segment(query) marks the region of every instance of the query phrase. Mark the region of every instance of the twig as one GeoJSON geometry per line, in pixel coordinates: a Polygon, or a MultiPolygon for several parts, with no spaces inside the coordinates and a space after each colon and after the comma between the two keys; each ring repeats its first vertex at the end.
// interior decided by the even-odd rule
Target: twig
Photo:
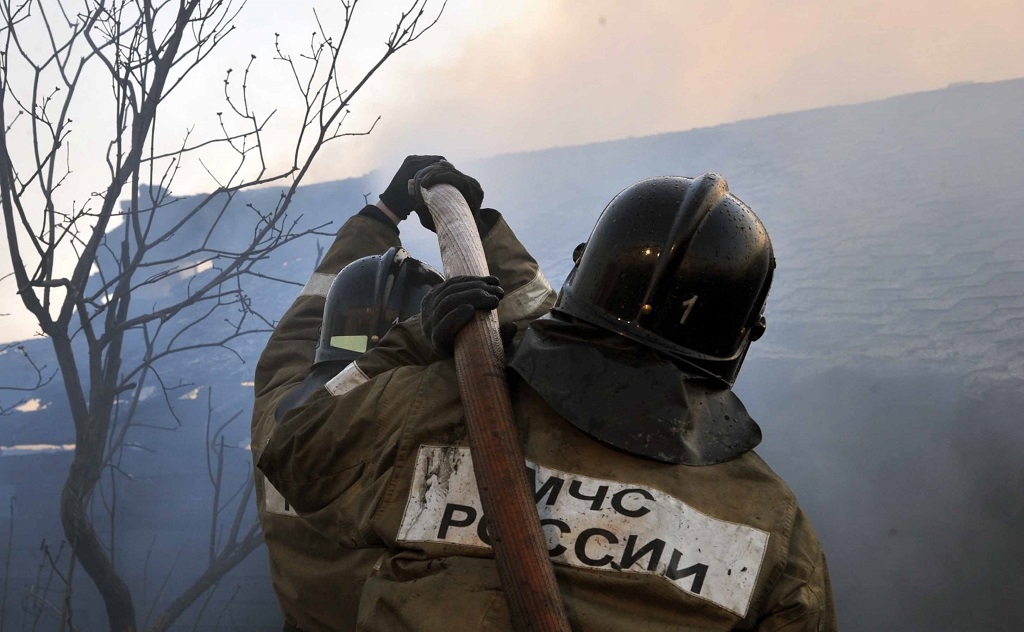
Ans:
{"type": "MultiPolygon", "coordinates": [[[[225,613],[229,613],[231,605],[241,590],[241,586],[236,585],[235,589],[229,598],[222,607],[221,612],[216,621],[216,629],[220,629],[221,620],[225,613]]],[[[228,618],[231,618],[230,613],[228,618]]],[[[234,625],[233,619],[232,622],[234,625]]]]}
{"type": "Polygon", "coordinates": [[[65,584],[60,618],[59,631],[63,632],[66,624],[70,630],[74,630],[73,619],[73,613],[71,603],[73,580],[76,558],[73,548],[70,553],[68,565],[67,578],[65,584]]]}
{"type": "Polygon", "coordinates": [[[4,568],[4,577],[2,591],[0,591],[0,631],[4,628],[11,561],[13,548],[15,517],[15,497],[11,496],[9,503],[9,531],[4,568]]]}

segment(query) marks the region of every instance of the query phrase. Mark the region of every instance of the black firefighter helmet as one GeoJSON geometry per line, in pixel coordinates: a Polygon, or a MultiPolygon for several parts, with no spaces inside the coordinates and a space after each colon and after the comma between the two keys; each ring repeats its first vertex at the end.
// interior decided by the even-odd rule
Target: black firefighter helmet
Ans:
{"type": "Polygon", "coordinates": [[[335,361],[350,362],[364,352],[374,347],[395,323],[419,313],[423,296],[434,286],[443,281],[443,277],[432,267],[411,257],[404,248],[393,247],[383,254],[364,257],[347,265],[338,273],[328,293],[314,365],[335,361]]]}
{"type": "Polygon", "coordinates": [[[730,387],[734,383],[750,342],[760,337],[765,327],[763,311],[776,263],[767,230],[750,208],[728,191],[726,180],[717,174],[705,174],[697,178],[659,177],[643,180],[623,190],[606,206],[587,243],[579,246],[574,254],[575,265],[563,286],[553,310],[625,336],[705,376],[716,378],[730,387]]]}

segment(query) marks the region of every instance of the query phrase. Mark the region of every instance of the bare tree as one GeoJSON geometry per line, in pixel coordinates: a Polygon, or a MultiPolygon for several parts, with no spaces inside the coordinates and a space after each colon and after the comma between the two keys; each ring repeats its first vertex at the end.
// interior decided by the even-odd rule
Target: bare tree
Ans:
{"type": "MultiPolygon", "coordinates": [[[[353,133],[342,129],[353,98],[390,57],[435,25],[445,5],[427,15],[427,0],[409,0],[376,59],[350,79],[340,77],[339,59],[352,27],[358,0],[340,0],[339,33],[328,33],[317,14],[308,48],[294,58],[277,42],[276,63],[285,64],[294,79],[304,112],[291,130],[290,163],[276,170],[267,159],[264,140],[273,112],[261,113],[251,103],[249,82],[255,69],[255,55],[247,61],[239,83],[229,69],[223,84],[225,106],[217,114],[218,132],[195,139],[193,129],[169,144],[158,115],[176,102],[182,87],[231,31],[244,0],[0,0],[0,197],[9,252],[20,299],[52,344],[75,430],[76,451],[61,497],[60,518],[73,558],[89,576],[103,598],[111,630],[136,630],[138,623],[133,596],[113,561],[114,547],[99,537],[94,515],[113,533],[118,464],[129,430],[141,424],[135,417],[147,382],[163,387],[169,411],[175,414],[160,367],[170,357],[230,349],[241,336],[269,331],[269,323],[252,306],[244,286],[253,277],[275,278],[261,266],[276,249],[303,236],[320,233],[322,226],[303,227],[286,214],[295,192],[323,145],[342,137],[369,133],[374,126],[353,133]],[[83,102],[108,96],[106,145],[76,141],[74,117],[83,102]],[[182,198],[170,192],[176,176],[191,164],[198,164],[217,184],[210,194],[182,198]],[[105,164],[105,176],[94,192],[66,191],[75,164],[105,164]],[[270,183],[285,185],[272,208],[232,205],[241,191],[270,183]],[[186,291],[140,306],[137,297],[159,295],[158,289],[185,274],[193,274],[186,291]],[[174,236],[187,231],[193,235],[188,246],[174,236]],[[103,511],[92,511],[104,496],[103,511]],[[222,238],[230,220],[230,238],[222,238]]],[[[241,525],[238,513],[222,548],[212,546],[208,571],[160,617],[154,627],[162,628],[254,548],[258,533],[241,525]]]]}

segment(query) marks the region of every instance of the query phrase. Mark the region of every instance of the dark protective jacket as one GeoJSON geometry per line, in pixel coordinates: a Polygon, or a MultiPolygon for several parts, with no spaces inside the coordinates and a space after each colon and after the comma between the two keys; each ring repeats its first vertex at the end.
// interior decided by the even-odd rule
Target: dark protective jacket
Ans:
{"type": "MultiPolygon", "coordinates": [[[[789,488],[752,450],[724,463],[698,467],[659,462],[604,445],[566,421],[514,372],[509,374],[512,403],[542,524],[570,620],[578,630],[698,630],[829,631],[837,629],[826,561],[816,535],[789,488]]],[[[499,582],[475,481],[453,361],[431,359],[414,318],[393,328],[377,347],[340,374],[335,387],[313,395],[302,414],[287,414],[260,455],[259,467],[314,527],[349,547],[384,547],[384,553],[364,585],[357,619],[360,630],[510,630],[510,620],[499,582]]]]}
{"type": "MultiPolygon", "coordinates": [[[[306,632],[353,629],[363,583],[385,551],[383,545],[335,539],[313,529],[257,469],[256,480],[258,514],[267,546],[272,581],[287,622],[306,632]]],[[[347,264],[361,257],[379,254],[400,243],[396,229],[366,215],[356,215],[346,222],[309,281],[274,330],[257,366],[255,380],[256,399],[252,423],[252,448],[255,463],[276,427],[275,412],[310,372],[328,290],[336,274],[347,264]]],[[[498,314],[501,321],[523,325],[549,310],[555,295],[536,263],[497,212],[487,210],[491,222],[483,243],[489,267],[507,291],[498,314]]],[[[397,349],[381,353],[395,364],[421,360],[397,349]]],[[[316,416],[321,411],[287,403],[293,416],[316,416]]],[[[366,376],[355,361],[346,375],[366,376]]],[[[334,390],[345,382],[336,380],[327,383],[334,390]]]]}

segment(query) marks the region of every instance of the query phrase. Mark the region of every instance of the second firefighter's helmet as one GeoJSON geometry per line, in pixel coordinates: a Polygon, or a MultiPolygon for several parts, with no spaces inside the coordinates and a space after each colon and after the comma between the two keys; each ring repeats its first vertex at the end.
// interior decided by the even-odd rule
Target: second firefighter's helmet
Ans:
{"type": "Polygon", "coordinates": [[[419,313],[423,296],[434,286],[443,281],[443,277],[432,267],[411,257],[404,248],[393,247],[383,254],[365,257],[348,264],[336,276],[328,293],[314,365],[334,361],[352,361],[360,354],[374,347],[394,324],[419,313]]]}
{"type": "Polygon", "coordinates": [[[776,263],[767,230],[750,208],[728,191],[726,180],[717,174],[705,174],[697,178],[659,177],[643,180],[623,190],[608,203],[586,244],[581,244],[574,254],[575,264],[553,309],[607,330],[620,333],[702,374],[733,385],[750,342],[760,337],[765,326],[763,311],[776,263]]]}

